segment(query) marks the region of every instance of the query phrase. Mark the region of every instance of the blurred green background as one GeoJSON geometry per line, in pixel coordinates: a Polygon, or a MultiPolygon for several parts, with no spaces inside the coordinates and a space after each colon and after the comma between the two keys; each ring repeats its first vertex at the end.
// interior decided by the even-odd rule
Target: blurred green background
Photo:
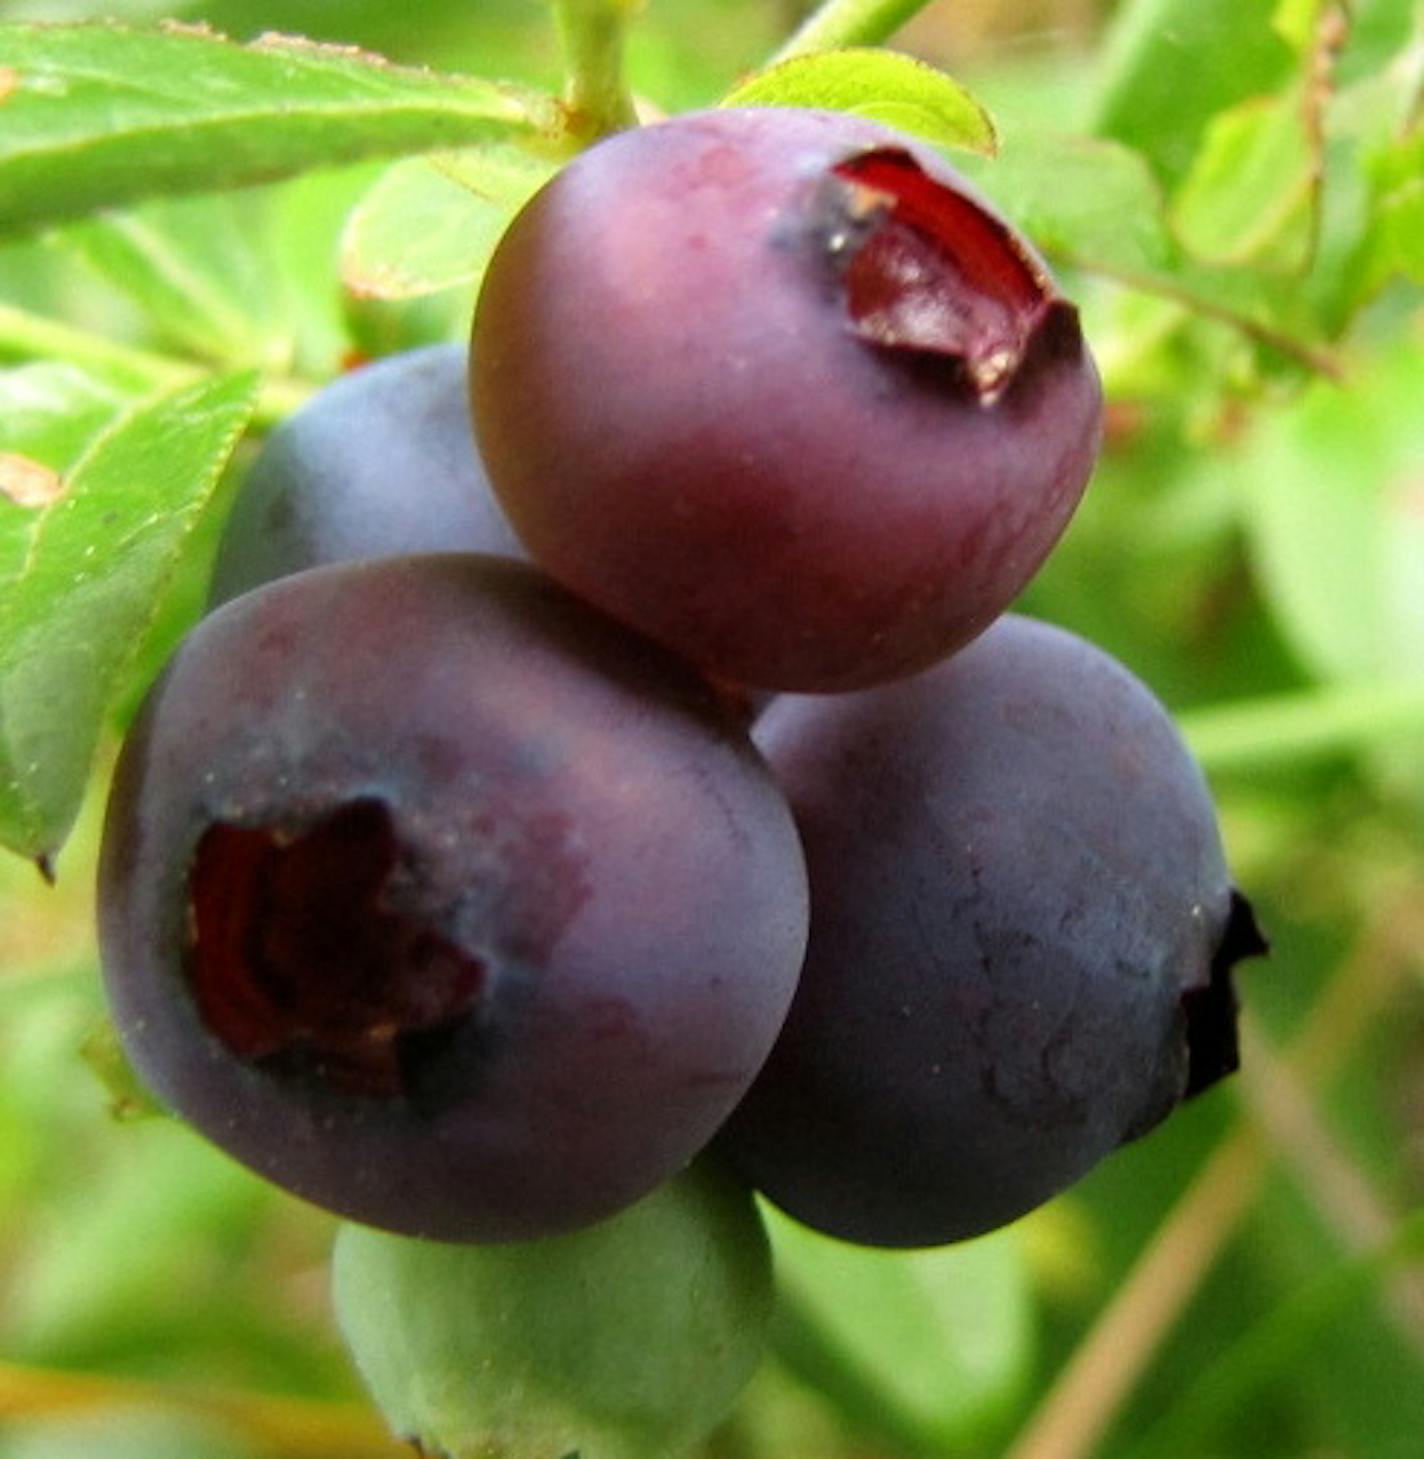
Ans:
{"type": "MultiPolygon", "coordinates": [[[[1107,451],[1082,511],[1022,606],[1088,635],[1130,664],[1178,712],[1214,783],[1236,876],[1256,902],[1275,955],[1243,970],[1245,1070],[1011,1230],[945,1253],[864,1255],[776,1225],[787,1303],[777,1354],[707,1450],[708,1459],[887,1459],[911,1453],[1049,1459],[1420,1459],[1424,1445],[1424,306],[1418,260],[1424,151],[1371,145],[1392,105],[1418,136],[1424,28],[1414,0],[1360,0],[1337,33],[1338,6],[1255,0],[961,0],[929,6],[895,43],[951,71],[988,105],[1005,139],[1006,207],[1034,183],[1016,137],[1091,135],[1132,150],[1132,187],[1105,163],[1037,175],[1056,191],[1045,237],[1083,311],[1109,394],[1107,451]],[[1221,297],[1188,270],[1125,264],[1122,239],[1156,226],[1143,207],[1161,209],[1174,236],[1204,268],[1247,264],[1311,310],[1301,348],[1222,318],[1221,297]],[[1361,242],[1369,194],[1396,209],[1361,242]],[[1293,153],[1269,127],[1276,116],[1299,121],[1293,153]]],[[[19,858],[0,857],[0,1459],[240,1459],[395,1455],[343,1357],[325,1290],[331,1220],[266,1188],[170,1120],[139,1117],[110,1072],[90,920],[99,784],[48,890],[19,858]]],[[[352,358],[462,332],[472,299],[468,286],[405,302],[358,300],[339,285],[340,221],[375,173],[359,168],[262,193],[231,218],[226,308],[204,314],[146,297],[101,248],[64,236],[0,248],[0,298],[178,358],[272,361],[298,394],[352,358]]],[[[398,58],[558,86],[559,55],[543,6],[532,0],[332,0],[0,1],[0,19],[182,16],[243,37],[272,29],[359,44],[398,58]]],[[[633,35],[634,88],[664,111],[707,104],[768,55],[805,8],[788,0],[653,0],[633,35]]],[[[167,609],[172,626],[194,611],[198,572],[167,609]]],[[[974,169],[992,195],[998,163],[974,169]]]]}

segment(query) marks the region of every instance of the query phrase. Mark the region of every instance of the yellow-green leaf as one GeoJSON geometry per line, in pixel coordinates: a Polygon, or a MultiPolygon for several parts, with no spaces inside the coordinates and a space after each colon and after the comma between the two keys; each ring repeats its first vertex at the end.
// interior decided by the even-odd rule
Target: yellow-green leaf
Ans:
{"type": "Polygon", "coordinates": [[[806,107],[845,112],[874,120],[944,146],[993,155],[998,144],[991,115],[969,91],[945,73],[903,54],[872,48],[852,48],[796,57],[746,78],[723,99],[722,106],[806,107]]]}

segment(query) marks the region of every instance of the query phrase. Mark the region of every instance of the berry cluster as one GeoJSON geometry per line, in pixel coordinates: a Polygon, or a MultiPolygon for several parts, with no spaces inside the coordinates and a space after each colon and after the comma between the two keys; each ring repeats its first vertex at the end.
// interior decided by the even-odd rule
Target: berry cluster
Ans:
{"type": "Polygon", "coordinates": [[[1160,705],[1118,663],[1068,633],[1003,614],[1059,537],[1092,470],[1101,392],[1075,316],[1036,254],[941,159],[884,128],[835,114],[726,110],[627,132],[586,151],[537,196],[507,233],[483,285],[470,354],[437,347],[366,368],[330,387],[272,436],[237,503],[216,565],[212,611],[176,655],[136,722],[116,774],[101,866],[101,945],[115,1018],[136,1067],[163,1099],[238,1158],[306,1198],[365,1223],[446,1240],[511,1241],[579,1228],[639,1200],[710,1145],[745,1179],[808,1224],[871,1245],[924,1245],[966,1237],[1023,1214],[1235,1065],[1232,962],[1262,948],[1247,906],[1231,887],[1206,786],[1160,705]]]}

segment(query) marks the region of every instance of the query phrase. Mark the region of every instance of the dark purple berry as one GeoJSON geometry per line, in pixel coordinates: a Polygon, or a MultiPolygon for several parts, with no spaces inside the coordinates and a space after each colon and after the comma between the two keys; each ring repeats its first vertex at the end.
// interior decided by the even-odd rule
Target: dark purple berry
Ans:
{"type": "Polygon", "coordinates": [[[794,1217],[831,1234],[871,1245],[926,1246],[973,1236],[1014,1219],[1068,1186],[1118,1145],[1151,1129],[1181,1101],[1236,1067],[1234,962],[1265,950],[1247,904],[1232,888],[1206,783],[1163,708],[1120,664],[1081,639],[1041,623],[1007,616],[947,664],[891,686],[835,698],[778,697],[757,725],[756,738],[790,800],[806,850],[812,897],[811,945],[792,1011],[769,1062],[719,1142],[739,1172],[794,1217]]]}
{"type": "Polygon", "coordinates": [[[1022,588],[1062,532],[1096,460],[1102,396],[1076,317],[1035,252],[928,146],[848,115],[780,109],[727,110],[689,115],[616,135],[581,155],[535,197],[501,241],[481,290],[470,359],[476,436],[496,491],[533,558],[577,593],[724,678],[774,689],[845,690],[924,669],[983,630],[1022,588]]]}
{"type": "Polygon", "coordinates": [[[216,611],[191,635],[150,697],[120,760],[104,838],[100,887],[101,953],[117,1026],[136,1067],[158,1096],[237,1158],[304,1197],[365,1223],[442,1239],[526,1239],[595,1222],[642,1196],[689,1162],[737,1103],[768,1052],[791,998],[807,932],[804,866],[790,815],[759,757],[707,686],[675,658],[588,609],[528,567],[491,558],[448,555],[314,569],[255,590],[216,611]]]}
{"type": "Polygon", "coordinates": [[[454,345],[427,347],[364,366],[327,386],[274,430],[250,468],[226,524],[215,565],[209,600],[215,605],[276,578],[318,565],[426,552],[469,551],[523,559],[526,555],[494,496],[474,446],[469,416],[466,350],[454,345]]]}

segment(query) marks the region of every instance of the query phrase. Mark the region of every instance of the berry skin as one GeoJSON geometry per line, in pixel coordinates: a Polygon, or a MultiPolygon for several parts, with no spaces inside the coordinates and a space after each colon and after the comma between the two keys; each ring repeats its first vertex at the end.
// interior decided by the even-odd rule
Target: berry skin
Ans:
{"type": "Polygon", "coordinates": [[[1099,439],[1102,394],[1073,309],[1058,293],[1041,259],[930,149],[877,125],[841,115],[783,109],[699,112],[611,137],[580,156],[538,193],[501,240],[481,290],[471,350],[471,390],[477,439],[498,496],[534,559],[577,593],[722,678],[772,689],[827,691],[861,687],[923,669],[979,634],[1022,588],[1062,532],[1092,470],[1099,439]]]}
{"type": "Polygon", "coordinates": [[[156,1094],[218,1144],[277,1183],[356,1221],[450,1241],[528,1239],[593,1223],[641,1197],[688,1162],[731,1111],[769,1051],[792,995],[807,932],[804,866],[790,814],[759,758],[704,684],[678,661],[586,608],[525,565],[453,554],[314,569],[247,594],[208,617],[185,643],[150,697],[120,760],[105,831],[100,874],[100,947],[115,1021],[132,1061],[156,1094]]]}
{"type": "Polygon", "coordinates": [[[768,1064],[718,1142],[739,1173],[794,1217],[829,1234],[869,1245],[921,1247],[970,1237],[1011,1221],[1069,1185],[1119,1144],[1149,1130],[1180,1101],[1236,1067],[1233,962],[1265,950],[1248,907],[1229,881],[1207,785],[1158,701],[1115,660],[1067,632],[1010,615],[949,662],[899,684],[831,700],[781,696],[759,721],[755,736],[790,800],[806,849],[812,896],[812,937],[794,1005],[768,1064]]]}
{"type": "Polygon", "coordinates": [[[521,559],[526,555],[494,496],[474,446],[469,417],[466,350],[456,345],[437,345],[386,358],[343,376],[323,389],[275,430],[251,467],[225,527],[209,592],[214,607],[272,579],[323,564],[438,551],[470,551],[521,559]]]}

